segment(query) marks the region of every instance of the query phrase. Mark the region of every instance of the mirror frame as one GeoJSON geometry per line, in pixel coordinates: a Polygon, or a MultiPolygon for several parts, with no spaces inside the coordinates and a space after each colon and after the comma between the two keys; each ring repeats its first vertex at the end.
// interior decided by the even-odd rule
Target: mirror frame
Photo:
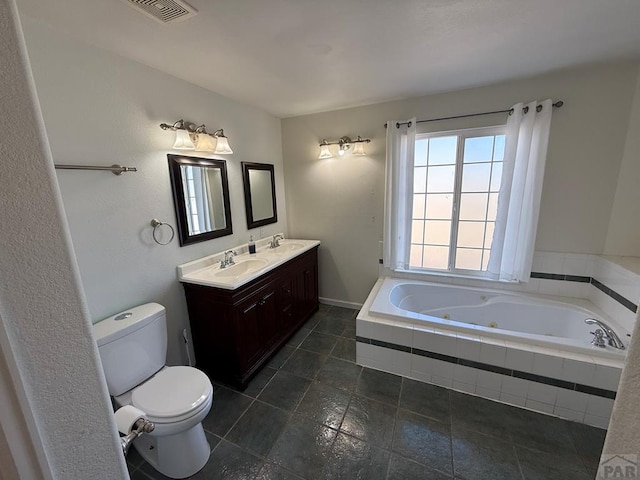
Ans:
{"type": "Polygon", "coordinates": [[[180,244],[182,246],[209,240],[233,234],[226,161],[222,160],[187,156],[182,155],[168,154],[169,169],[180,244]],[[223,194],[224,211],[226,223],[226,227],[221,229],[194,235],[189,234],[182,176],[180,167],[183,165],[221,168],[221,174],[223,194]]]}
{"type": "Polygon", "coordinates": [[[255,163],[249,162],[241,162],[242,167],[244,192],[247,228],[251,229],[277,222],[277,208],[276,197],[275,180],[274,165],[270,164],[255,163]],[[253,210],[251,202],[251,188],[249,174],[249,170],[258,170],[269,171],[271,174],[271,190],[272,198],[273,216],[260,220],[254,220],[253,215],[253,210]]]}

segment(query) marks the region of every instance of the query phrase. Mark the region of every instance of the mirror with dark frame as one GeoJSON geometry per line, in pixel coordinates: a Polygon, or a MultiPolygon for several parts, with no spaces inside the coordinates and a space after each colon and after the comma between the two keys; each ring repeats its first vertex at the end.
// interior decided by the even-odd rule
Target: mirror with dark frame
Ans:
{"type": "Polygon", "coordinates": [[[222,160],[168,154],[169,169],[177,220],[180,245],[183,246],[232,234],[232,227],[226,162],[222,160]]]}
{"type": "Polygon", "coordinates": [[[250,229],[277,222],[277,212],[275,187],[274,166],[269,164],[242,162],[245,205],[248,229],[250,229]]]}

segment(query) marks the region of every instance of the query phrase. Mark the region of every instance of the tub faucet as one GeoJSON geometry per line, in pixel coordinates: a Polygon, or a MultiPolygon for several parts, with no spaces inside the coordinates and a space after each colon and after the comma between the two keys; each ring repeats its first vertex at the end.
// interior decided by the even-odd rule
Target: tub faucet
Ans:
{"type": "Polygon", "coordinates": [[[274,235],[269,245],[270,250],[271,249],[274,249],[280,246],[279,240],[284,240],[284,238],[282,235],[278,234],[274,235]]]}
{"type": "MultiPolygon", "coordinates": [[[[600,336],[606,340],[607,340],[608,345],[621,350],[626,349],[623,343],[617,335],[608,325],[601,321],[593,318],[585,318],[585,323],[589,325],[595,325],[599,327],[604,333],[600,336]]],[[[597,333],[598,331],[596,329],[596,338],[598,337],[597,333]]]]}
{"type": "Polygon", "coordinates": [[[604,338],[604,333],[602,329],[598,328],[593,332],[589,332],[594,335],[594,337],[591,342],[591,344],[597,347],[602,348],[606,348],[606,346],[604,338]]]}
{"type": "Polygon", "coordinates": [[[231,265],[232,265],[236,264],[233,258],[236,253],[234,250],[229,250],[225,252],[224,253],[224,258],[220,260],[220,268],[223,269],[231,265]]]}

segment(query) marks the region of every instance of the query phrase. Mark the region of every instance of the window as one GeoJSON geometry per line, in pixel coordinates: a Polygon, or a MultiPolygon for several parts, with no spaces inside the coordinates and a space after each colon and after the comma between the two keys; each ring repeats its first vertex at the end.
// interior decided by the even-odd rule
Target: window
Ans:
{"type": "Polygon", "coordinates": [[[437,270],[467,274],[486,272],[488,264],[497,211],[497,203],[500,186],[505,145],[505,126],[416,135],[415,150],[413,165],[413,184],[409,267],[413,270],[437,270]]]}

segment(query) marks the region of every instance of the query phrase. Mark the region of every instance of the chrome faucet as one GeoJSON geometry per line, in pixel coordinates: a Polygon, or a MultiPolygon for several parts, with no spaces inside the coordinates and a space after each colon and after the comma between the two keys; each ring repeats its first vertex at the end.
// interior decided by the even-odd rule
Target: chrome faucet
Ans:
{"type": "Polygon", "coordinates": [[[273,237],[270,243],[269,242],[269,247],[270,249],[274,249],[280,246],[279,240],[284,240],[284,238],[282,235],[278,234],[274,235],[273,236],[273,237]]]}
{"type": "Polygon", "coordinates": [[[591,344],[597,347],[602,348],[606,348],[606,346],[604,338],[604,333],[602,329],[598,328],[593,332],[589,332],[594,335],[594,337],[591,342],[591,344]]]}
{"type": "Polygon", "coordinates": [[[231,265],[232,265],[236,264],[233,258],[236,253],[234,250],[229,250],[225,252],[224,253],[224,258],[220,260],[220,268],[223,269],[231,265]]]}
{"type": "Polygon", "coordinates": [[[601,341],[603,339],[607,341],[608,345],[621,350],[626,349],[623,343],[617,335],[608,325],[601,321],[593,318],[585,318],[585,323],[589,325],[596,325],[604,332],[600,334],[597,329],[595,333],[593,333],[597,336],[593,340],[597,343],[591,342],[598,346],[604,346],[601,341]]]}

